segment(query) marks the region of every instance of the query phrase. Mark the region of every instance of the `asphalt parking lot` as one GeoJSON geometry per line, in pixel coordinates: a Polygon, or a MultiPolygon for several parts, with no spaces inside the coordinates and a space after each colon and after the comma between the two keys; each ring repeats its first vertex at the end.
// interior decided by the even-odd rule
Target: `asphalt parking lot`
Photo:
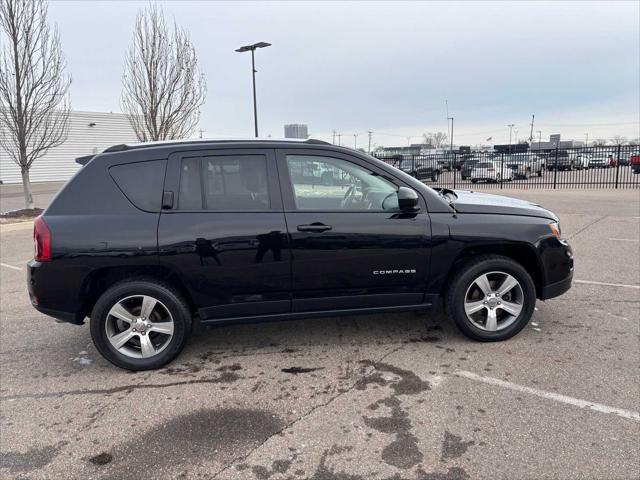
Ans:
{"type": "Polygon", "coordinates": [[[560,215],[563,232],[575,249],[577,282],[565,296],[538,304],[531,324],[514,339],[493,345],[469,341],[440,315],[428,319],[413,313],[208,328],[196,334],[178,360],[160,371],[135,373],[119,370],[102,359],[92,345],[88,328],[57,323],[32,309],[27,299],[24,264],[32,255],[30,227],[1,225],[0,249],[0,474],[3,478],[276,479],[337,479],[344,480],[403,479],[639,478],[640,472],[640,191],[529,191],[508,190],[502,193],[539,202],[560,215]]]}

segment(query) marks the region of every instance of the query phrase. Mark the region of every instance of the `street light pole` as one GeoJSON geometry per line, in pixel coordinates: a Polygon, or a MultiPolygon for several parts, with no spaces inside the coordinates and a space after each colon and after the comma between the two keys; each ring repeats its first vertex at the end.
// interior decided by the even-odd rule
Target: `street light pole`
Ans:
{"type": "Polygon", "coordinates": [[[242,46],[234,51],[241,53],[243,52],[250,51],[251,53],[252,75],[253,96],[254,118],[254,129],[255,137],[258,138],[258,124],[257,109],[256,86],[255,76],[256,72],[255,65],[255,58],[254,53],[257,48],[264,48],[272,45],[266,42],[259,42],[251,45],[242,46]]]}
{"type": "Polygon", "coordinates": [[[515,124],[510,124],[506,126],[508,126],[510,130],[509,137],[509,153],[511,153],[512,148],[512,131],[515,124]]]}
{"type": "Polygon", "coordinates": [[[454,123],[454,117],[447,117],[447,120],[451,120],[451,126],[450,145],[450,154],[452,154],[453,150],[453,141],[454,123]]]}
{"type": "Polygon", "coordinates": [[[585,147],[588,147],[588,137],[589,135],[587,131],[585,134],[585,147]]]}
{"type": "Polygon", "coordinates": [[[368,154],[371,154],[371,145],[372,135],[372,131],[368,131],[368,154]]]}
{"type": "Polygon", "coordinates": [[[538,151],[540,151],[541,147],[541,131],[537,131],[539,139],[538,146],[538,151]]]}

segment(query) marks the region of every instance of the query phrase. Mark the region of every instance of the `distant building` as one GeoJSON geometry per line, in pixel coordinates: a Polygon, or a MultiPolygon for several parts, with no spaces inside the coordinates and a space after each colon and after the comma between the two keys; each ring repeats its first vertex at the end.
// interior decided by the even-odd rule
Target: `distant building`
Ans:
{"type": "MultiPolygon", "coordinates": [[[[69,130],[67,140],[61,145],[51,149],[43,156],[35,160],[30,170],[30,182],[66,181],[81,167],[74,160],[79,157],[98,153],[111,146],[123,143],[136,143],[138,140],[125,115],[117,113],[71,111],[69,119],[69,130]]],[[[6,184],[22,182],[20,168],[0,147],[0,181],[6,184]]],[[[0,135],[8,134],[0,128],[0,135]]]]}
{"type": "Polygon", "coordinates": [[[383,156],[402,155],[417,155],[426,154],[425,150],[430,150],[431,148],[424,144],[411,144],[410,146],[394,147],[383,147],[380,152],[383,156]]]}
{"type": "Polygon", "coordinates": [[[529,143],[518,143],[516,144],[506,144],[494,145],[494,151],[498,153],[523,153],[529,150],[529,143]]]}
{"type": "Polygon", "coordinates": [[[308,139],[308,126],[305,124],[288,124],[284,126],[284,138],[304,139],[308,139]]]}
{"type": "Polygon", "coordinates": [[[453,151],[449,147],[439,148],[435,148],[430,145],[424,144],[411,144],[410,146],[394,147],[384,147],[378,152],[385,156],[402,155],[428,155],[447,154],[451,152],[458,154],[468,153],[472,150],[467,146],[454,146],[453,151]]]}
{"type": "Polygon", "coordinates": [[[549,135],[549,141],[538,141],[534,138],[530,146],[530,150],[551,150],[557,148],[561,149],[578,148],[584,147],[585,145],[584,141],[568,140],[561,140],[561,135],[559,134],[549,135]]]}

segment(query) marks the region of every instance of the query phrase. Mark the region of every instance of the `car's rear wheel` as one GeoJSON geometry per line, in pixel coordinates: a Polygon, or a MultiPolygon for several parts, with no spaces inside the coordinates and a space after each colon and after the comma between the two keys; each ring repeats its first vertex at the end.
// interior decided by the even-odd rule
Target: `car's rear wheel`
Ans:
{"type": "Polygon", "coordinates": [[[90,328],[93,341],[99,352],[114,365],[131,370],[146,370],[160,368],[174,359],[184,347],[191,330],[191,315],[185,301],[179,293],[170,286],[151,279],[138,279],[124,281],[113,286],[103,293],[96,303],[91,314],[90,328]]]}
{"type": "Polygon", "coordinates": [[[439,172],[436,170],[432,172],[431,179],[433,182],[437,182],[439,177],[439,172]]]}
{"type": "Polygon", "coordinates": [[[515,335],[527,325],[534,311],[536,295],[534,282],[526,270],[518,263],[508,258],[496,255],[487,255],[474,259],[460,269],[450,282],[446,293],[445,306],[448,317],[454,321],[463,334],[470,338],[481,341],[498,341],[507,339],[515,335]]]}

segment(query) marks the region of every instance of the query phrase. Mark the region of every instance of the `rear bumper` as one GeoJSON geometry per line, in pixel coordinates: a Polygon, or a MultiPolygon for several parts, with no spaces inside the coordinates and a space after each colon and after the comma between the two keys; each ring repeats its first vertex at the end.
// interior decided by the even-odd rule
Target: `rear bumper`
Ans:
{"type": "Polygon", "coordinates": [[[27,263],[27,286],[31,304],[39,312],[65,322],[80,325],[84,324],[84,317],[80,315],[78,311],[74,311],[68,304],[64,304],[60,301],[61,295],[58,295],[54,284],[56,284],[56,275],[47,274],[46,271],[51,265],[32,260],[27,263]]]}
{"type": "Polygon", "coordinates": [[[32,300],[33,307],[41,313],[59,320],[70,323],[78,325],[84,324],[83,319],[78,318],[78,315],[72,312],[67,312],[40,307],[39,305],[35,305],[32,300]]]}

